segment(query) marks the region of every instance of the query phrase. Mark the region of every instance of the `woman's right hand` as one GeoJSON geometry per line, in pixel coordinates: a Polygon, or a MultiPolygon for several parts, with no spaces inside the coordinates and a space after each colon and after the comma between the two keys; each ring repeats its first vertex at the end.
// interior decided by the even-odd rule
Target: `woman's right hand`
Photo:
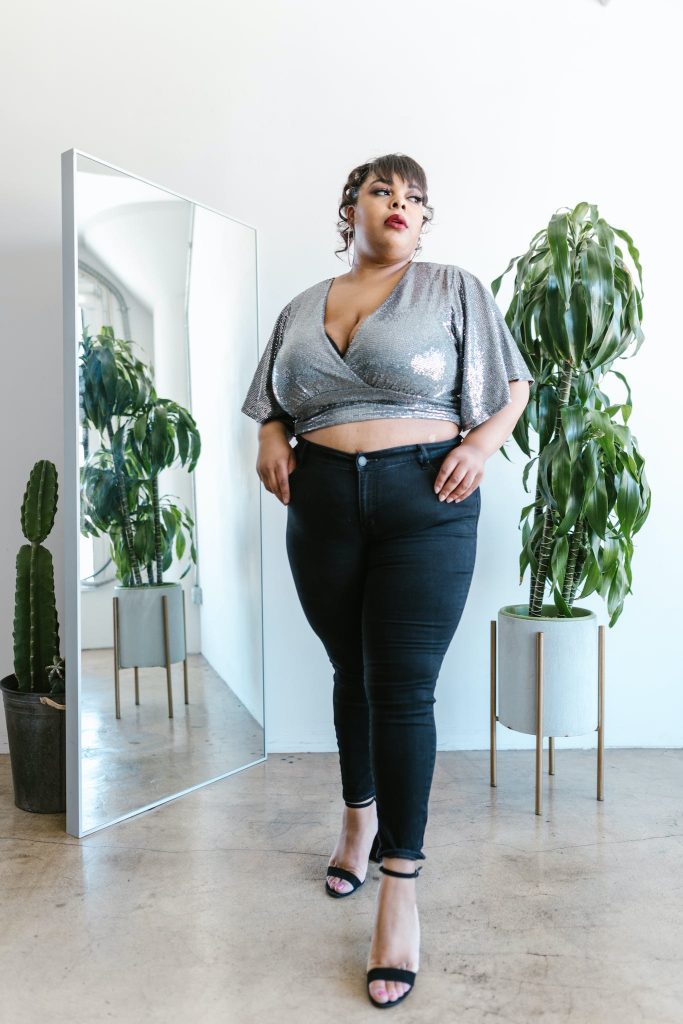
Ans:
{"type": "Polygon", "coordinates": [[[286,429],[281,421],[273,420],[261,426],[259,433],[259,448],[256,469],[258,475],[267,491],[275,494],[284,505],[288,504],[290,499],[289,482],[289,475],[295,469],[297,462],[294,451],[287,441],[286,429]]]}

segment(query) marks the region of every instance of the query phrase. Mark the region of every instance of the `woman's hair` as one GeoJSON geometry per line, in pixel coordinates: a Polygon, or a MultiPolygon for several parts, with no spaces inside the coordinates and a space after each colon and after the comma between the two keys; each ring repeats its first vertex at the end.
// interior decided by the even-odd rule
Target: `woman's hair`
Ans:
{"type": "MultiPolygon", "coordinates": [[[[353,230],[349,224],[345,212],[348,207],[356,205],[360,187],[370,174],[392,181],[394,174],[404,181],[414,181],[421,189],[423,200],[423,224],[432,221],[434,209],[428,204],[426,173],[415,160],[401,153],[395,153],[378,157],[355,168],[350,172],[342,192],[342,198],[338,211],[340,219],[337,226],[343,242],[343,247],[335,251],[336,256],[348,250],[353,230]]],[[[419,241],[415,252],[420,251],[421,245],[419,241]]]]}

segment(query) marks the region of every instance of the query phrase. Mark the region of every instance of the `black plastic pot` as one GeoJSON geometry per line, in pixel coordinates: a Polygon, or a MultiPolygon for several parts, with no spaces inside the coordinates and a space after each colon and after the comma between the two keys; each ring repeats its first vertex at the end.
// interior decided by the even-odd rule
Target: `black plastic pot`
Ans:
{"type": "MultiPolygon", "coordinates": [[[[39,813],[59,813],[66,811],[66,736],[65,711],[40,702],[42,698],[49,694],[19,692],[17,677],[13,673],[0,680],[4,703],[16,806],[23,810],[39,813]]],[[[65,704],[63,693],[50,698],[59,704],[65,704]]]]}

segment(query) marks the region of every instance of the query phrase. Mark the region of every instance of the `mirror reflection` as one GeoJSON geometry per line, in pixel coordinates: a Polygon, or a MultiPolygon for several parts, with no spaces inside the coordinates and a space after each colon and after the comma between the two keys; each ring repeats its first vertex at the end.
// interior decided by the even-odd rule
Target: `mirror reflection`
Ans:
{"type": "Polygon", "coordinates": [[[80,612],[80,768],[81,834],[264,758],[260,530],[260,498],[247,426],[240,424],[240,405],[257,357],[256,244],[255,229],[79,153],[76,160],[77,330],[79,392],[80,612]]]}

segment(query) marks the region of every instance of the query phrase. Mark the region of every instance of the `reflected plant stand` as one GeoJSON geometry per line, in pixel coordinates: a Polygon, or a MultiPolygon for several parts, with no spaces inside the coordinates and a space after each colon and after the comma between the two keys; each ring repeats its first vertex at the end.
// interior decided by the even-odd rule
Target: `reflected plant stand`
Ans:
{"type": "MultiPolygon", "coordinates": [[[[544,641],[544,631],[535,631],[536,744],[535,749],[535,814],[540,815],[542,811],[543,745],[544,641]]],[[[604,800],[604,724],[605,660],[605,625],[598,625],[598,678],[597,697],[598,705],[597,746],[597,800],[604,800]]],[[[490,787],[497,787],[496,754],[496,725],[499,720],[497,709],[497,620],[490,620],[490,787]]],[[[554,736],[549,736],[548,775],[555,775],[555,759],[554,736]]]]}
{"type": "MultiPolygon", "coordinates": [[[[157,616],[157,612],[150,606],[155,598],[160,598],[161,620],[162,658],[147,655],[139,664],[121,664],[121,644],[122,638],[120,597],[113,596],[114,671],[116,719],[121,719],[120,692],[120,672],[122,667],[134,667],[135,704],[140,706],[139,667],[166,667],[168,710],[168,718],[174,718],[171,667],[172,663],[183,660],[184,704],[189,704],[186,632],[185,593],[179,583],[172,586],[178,590],[171,594],[172,604],[166,593],[156,594],[155,591],[164,587],[154,587],[144,588],[146,593],[138,596],[147,604],[144,610],[147,615],[157,616]],[[182,644],[169,626],[172,619],[175,627],[181,626],[182,634],[182,644]]],[[[158,630],[152,617],[150,631],[153,635],[151,645],[154,652],[154,640],[158,638],[158,630]]],[[[124,588],[139,590],[143,588],[124,588]]]]}

